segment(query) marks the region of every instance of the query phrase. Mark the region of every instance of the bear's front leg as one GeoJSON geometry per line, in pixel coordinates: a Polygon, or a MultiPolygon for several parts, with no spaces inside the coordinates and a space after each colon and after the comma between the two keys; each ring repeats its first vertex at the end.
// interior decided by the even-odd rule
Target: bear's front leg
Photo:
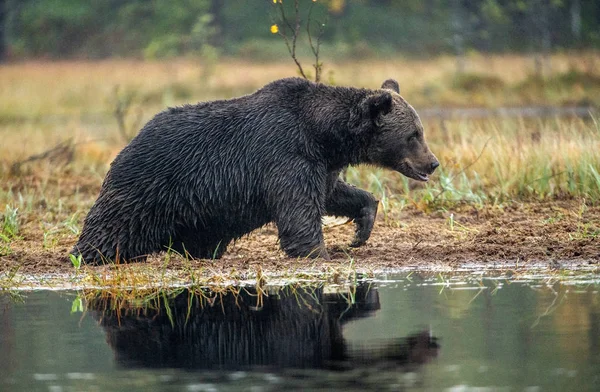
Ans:
{"type": "Polygon", "coordinates": [[[275,176],[277,193],[270,196],[274,202],[274,221],[277,226],[280,245],[289,257],[301,257],[330,259],[323,240],[322,223],[326,193],[325,188],[325,177],[320,170],[316,170],[300,161],[296,166],[297,170],[292,177],[291,174],[275,176]]]}
{"type": "Polygon", "coordinates": [[[326,213],[330,215],[347,217],[353,219],[356,225],[355,237],[350,246],[355,247],[363,245],[369,238],[373,228],[378,206],[378,202],[372,194],[368,192],[348,184],[338,179],[332,191],[329,195],[326,201],[326,213]]]}

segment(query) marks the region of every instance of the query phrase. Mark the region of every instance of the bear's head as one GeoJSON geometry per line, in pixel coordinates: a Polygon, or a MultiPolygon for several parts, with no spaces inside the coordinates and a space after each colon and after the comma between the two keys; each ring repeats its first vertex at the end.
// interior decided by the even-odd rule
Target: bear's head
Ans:
{"type": "Polygon", "coordinates": [[[389,79],[384,82],[381,88],[363,99],[360,105],[360,110],[363,123],[362,129],[369,133],[366,160],[369,163],[385,167],[399,172],[410,178],[421,181],[428,181],[429,177],[440,164],[425,142],[423,127],[418,115],[412,106],[405,101],[399,93],[399,85],[395,80],[389,79]]]}

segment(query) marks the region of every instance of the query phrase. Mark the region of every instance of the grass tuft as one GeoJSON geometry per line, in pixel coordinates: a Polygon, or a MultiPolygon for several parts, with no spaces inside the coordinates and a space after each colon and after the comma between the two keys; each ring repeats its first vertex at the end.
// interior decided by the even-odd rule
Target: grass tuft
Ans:
{"type": "Polygon", "coordinates": [[[14,208],[9,205],[6,205],[4,214],[3,215],[3,221],[1,233],[8,239],[10,240],[18,236],[19,230],[18,208],[14,208]]]}

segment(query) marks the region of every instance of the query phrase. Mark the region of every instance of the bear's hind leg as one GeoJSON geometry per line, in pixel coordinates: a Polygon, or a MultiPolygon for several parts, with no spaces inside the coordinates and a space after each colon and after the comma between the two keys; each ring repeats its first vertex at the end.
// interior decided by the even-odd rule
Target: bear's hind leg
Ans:
{"type": "Polygon", "coordinates": [[[372,194],[368,192],[348,184],[338,179],[333,190],[326,201],[326,213],[330,215],[347,217],[353,219],[356,225],[355,237],[350,246],[355,247],[363,245],[369,238],[373,228],[378,206],[378,202],[372,194]]]}

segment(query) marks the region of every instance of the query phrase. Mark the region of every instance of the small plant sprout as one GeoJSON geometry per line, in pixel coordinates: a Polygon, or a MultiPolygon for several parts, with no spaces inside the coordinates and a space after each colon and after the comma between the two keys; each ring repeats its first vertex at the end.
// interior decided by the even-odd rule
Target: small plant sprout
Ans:
{"type": "Polygon", "coordinates": [[[69,257],[72,264],[76,270],[79,270],[81,266],[83,259],[82,260],[82,255],[80,254],[76,256],[72,254],[70,254],[69,257]]]}
{"type": "Polygon", "coordinates": [[[55,247],[58,243],[58,239],[56,236],[56,229],[53,228],[51,229],[43,232],[43,245],[44,249],[51,249],[55,247]]]}

